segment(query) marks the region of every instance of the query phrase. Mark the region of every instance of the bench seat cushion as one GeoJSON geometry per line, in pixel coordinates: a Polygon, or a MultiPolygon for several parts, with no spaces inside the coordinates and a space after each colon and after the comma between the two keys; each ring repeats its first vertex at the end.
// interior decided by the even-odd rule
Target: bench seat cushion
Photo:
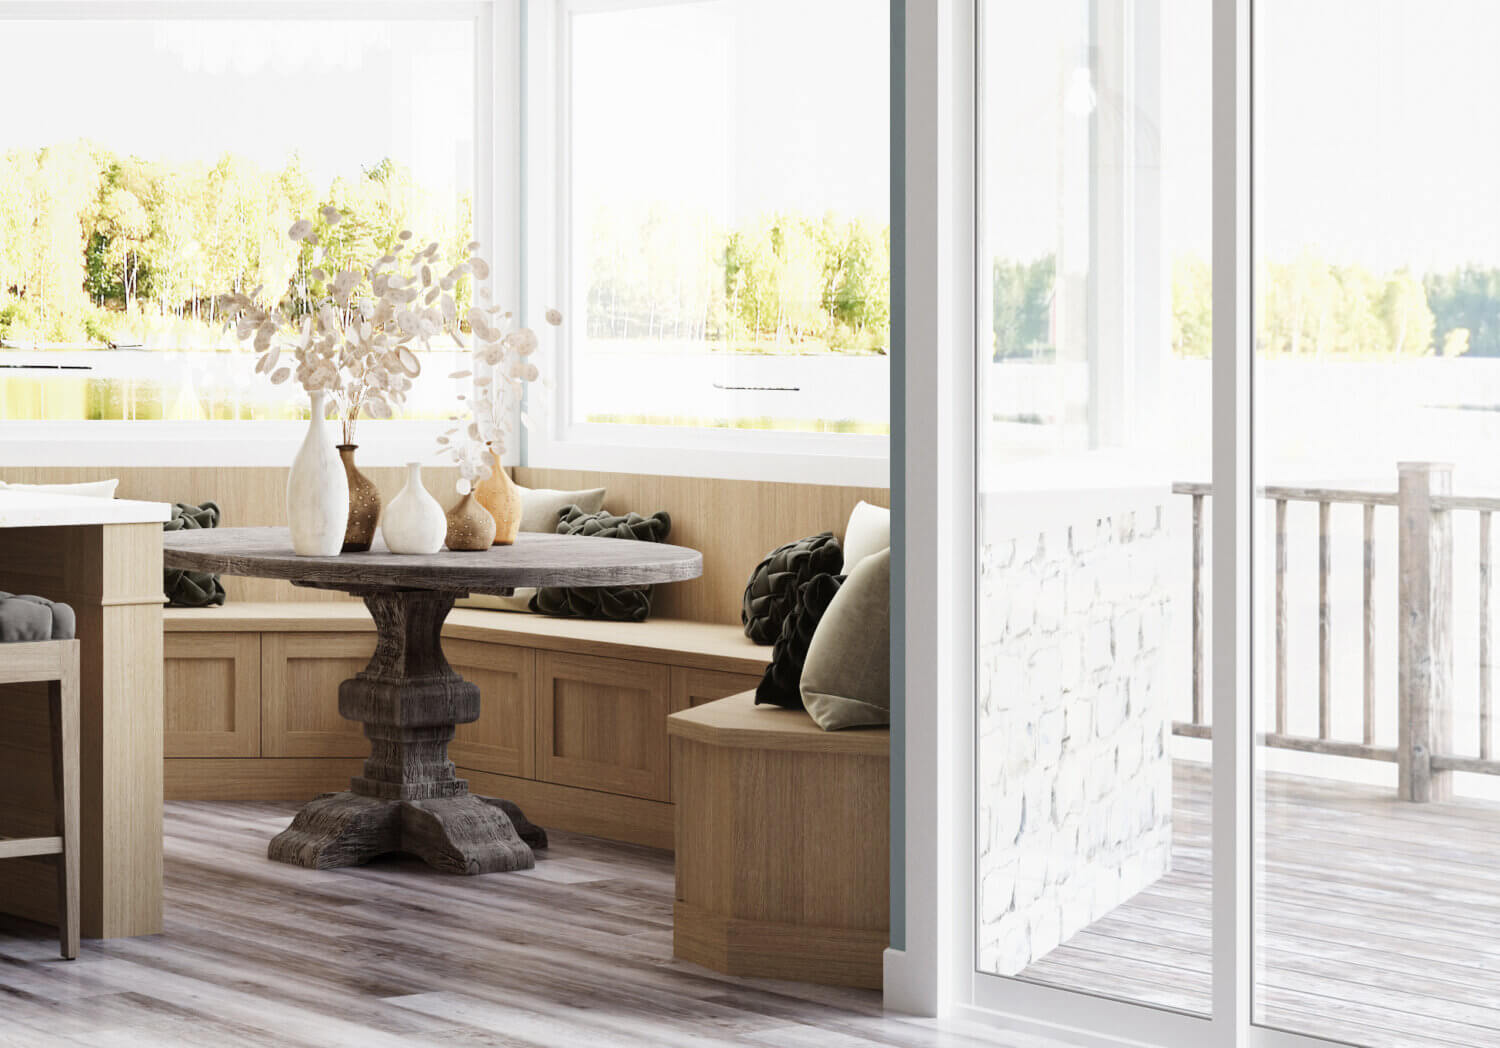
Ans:
{"type": "Polygon", "coordinates": [[[75,636],[76,619],[73,609],[67,604],[53,602],[35,595],[16,595],[0,592],[0,643],[21,643],[71,639],[75,636]]]}

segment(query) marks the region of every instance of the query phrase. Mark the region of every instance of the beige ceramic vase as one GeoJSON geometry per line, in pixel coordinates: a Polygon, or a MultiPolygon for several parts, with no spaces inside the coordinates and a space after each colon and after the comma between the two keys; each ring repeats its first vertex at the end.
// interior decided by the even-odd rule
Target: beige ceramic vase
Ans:
{"type": "Polygon", "coordinates": [[[495,520],[487,509],[477,500],[474,491],[464,495],[460,501],[447,515],[446,547],[452,551],[482,551],[490,548],[494,542],[496,530],[495,520]]]}
{"type": "Polygon", "coordinates": [[[501,465],[498,457],[492,453],[492,469],[490,475],[480,482],[472,493],[482,507],[488,511],[495,524],[494,545],[509,545],[515,542],[520,526],[522,514],[522,501],[520,492],[501,465]]]}
{"type": "Polygon", "coordinates": [[[354,455],[357,445],[341,444],[337,448],[346,473],[349,495],[349,507],[347,524],[341,552],[364,552],[369,551],[381,517],[382,503],[379,491],[375,484],[359,471],[354,461],[354,455]]]}

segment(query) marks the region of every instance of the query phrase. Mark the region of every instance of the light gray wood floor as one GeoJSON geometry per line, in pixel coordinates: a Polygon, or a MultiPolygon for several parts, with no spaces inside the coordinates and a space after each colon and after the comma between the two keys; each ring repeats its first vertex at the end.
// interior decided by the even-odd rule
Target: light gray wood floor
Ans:
{"type": "MultiPolygon", "coordinates": [[[[1390,789],[1303,778],[1267,777],[1255,833],[1265,844],[1256,901],[1257,975],[1255,994],[1257,1022],[1377,1048],[1495,1048],[1500,1045],[1500,806],[1474,801],[1421,805],[1398,801],[1390,789]]],[[[1210,789],[1207,767],[1177,762],[1174,797],[1173,873],[1032,966],[1026,974],[1043,982],[1205,1014],[1210,1007],[1210,789]]]]}
{"type": "Polygon", "coordinates": [[[86,942],[80,961],[59,961],[52,930],[15,921],[0,926],[0,1045],[32,1048],[54,1045],[336,1046],[432,1045],[567,1048],[755,1046],[762,1048],[1043,1048],[1054,1043],[1030,1036],[884,1016],[878,994],[731,978],[671,959],[672,864],[670,854],[559,833],[534,871],[469,878],[441,875],[419,863],[395,859],[352,871],[316,872],[267,861],[265,843],[288,823],[295,806],[175,802],[166,808],[166,933],[141,939],[86,942]]]}

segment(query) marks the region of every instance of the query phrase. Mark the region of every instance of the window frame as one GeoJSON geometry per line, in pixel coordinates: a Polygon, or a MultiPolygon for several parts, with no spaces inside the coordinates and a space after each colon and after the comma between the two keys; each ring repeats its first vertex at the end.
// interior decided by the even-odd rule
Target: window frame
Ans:
{"type": "MultiPolygon", "coordinates": [[[[813,433],[573,422],[570,415],[571,334],[574,318],[567,316],[542,354],[543,388],[528,390],[524,465],[539,467],[880,487],[889,485],[890,438],[886,435],[813,433]]],[[[570,181],[571,79],[569,26],[575,14],[634,10],[692,3],[696,0],[535,0],[527,4],[525,96],[524,250],[526,322],[551,304],[565,311],[572,300],[570,194],[564,190],[570,181]]]]}
{"type": "MultiPolygon", "coordinates": [[[[364,0],[0,0],[0,21],[222,21],[256,19],[287,21],[469,21],[474,32],[474,231],[486,248],[492,271],[488,284],[497,302],[519,302],[520,180],[517,163],[503,161],[519,155],[521,137],[520,88],[522,7],[526,0],[364,0]]],[[[0,467],[129,464],[133,466],[284,466],[294,456],[306,431],[305,421],[235,421],[27,420],[0,422],[0,467]]],[[[441,420],[360,419],[361,463],[374,467],[431,458],[437,449],[436,438],[452,424],[441,420]]],[[[518,448],[510,448],[505,462],[518,461],[518,448]]]]}

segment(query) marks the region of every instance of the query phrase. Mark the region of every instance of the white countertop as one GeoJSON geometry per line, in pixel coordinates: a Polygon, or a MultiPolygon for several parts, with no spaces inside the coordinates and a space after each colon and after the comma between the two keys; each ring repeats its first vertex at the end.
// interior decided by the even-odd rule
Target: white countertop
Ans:
{"type": "Polygon", "coordinates": [[[161,503],[26,491],[0,490],[0,528],[91,525],[100,524],[162,523],[170,519],[171,506],[161,503]]]}

